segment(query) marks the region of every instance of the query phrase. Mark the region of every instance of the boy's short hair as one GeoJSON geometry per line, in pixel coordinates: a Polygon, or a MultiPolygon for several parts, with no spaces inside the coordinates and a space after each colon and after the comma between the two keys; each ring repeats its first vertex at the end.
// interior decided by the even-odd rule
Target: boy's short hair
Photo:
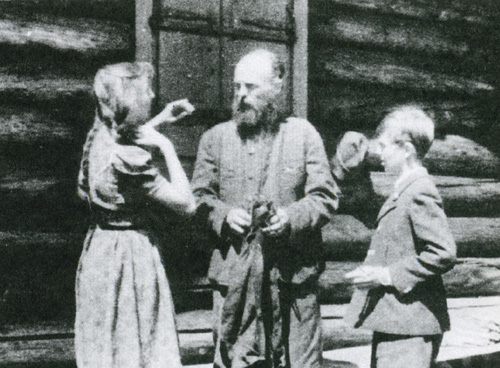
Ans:
{"type": "Polygon", "coordinates": [[[415,148],[418,159],[422,159],[426,155],[432,144],[434,137],[434,123],[431,117],[423,111],[423,109],[414,105],[406,105],[396,107],[388,114],[385,117],[377,129],[377,137],[383,133],[389,131],[395,143],[403,144],[409,141],[415,148]]]}

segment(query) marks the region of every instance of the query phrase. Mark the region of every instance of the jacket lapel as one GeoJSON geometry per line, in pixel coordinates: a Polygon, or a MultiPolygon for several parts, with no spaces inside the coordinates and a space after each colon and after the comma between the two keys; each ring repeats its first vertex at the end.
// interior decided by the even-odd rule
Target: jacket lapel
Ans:
{"type": "Polygon", "coordinates": [[[399,183],[396,186],[394,190],[388,198],[382,207],[377,217],[377,223],[389,212],[394,209],[397,205],[397,201],[405,190],[414,182],[419,179],[428,176],[428,173],[426,169],[421,166],[413,171],[399,183]]]}
{"type": "Polygon", "coordinates": [[[376,222],[378,223],[384,216],[396,207],[396,202],[397,198],[394,198],[392,193],[389,198],[386,201],[379,212],[376,222]]]}

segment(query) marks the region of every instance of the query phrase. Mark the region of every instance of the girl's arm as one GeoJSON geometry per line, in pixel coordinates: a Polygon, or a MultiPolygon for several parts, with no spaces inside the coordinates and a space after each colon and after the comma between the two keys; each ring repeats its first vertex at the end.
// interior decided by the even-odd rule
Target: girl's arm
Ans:
{"type": "Polygon", "coordinates": [[[182,99],[167,104],[163,111],[161,112],[144,125],[153,128],[161,124],[166,123],[173,123],[192,113],[195,109],[193,105],[189,103],[188,99],[182,99]]]}
{"type": "Polygon", "coordinates": [[[150,147],[159,149],[164,159],[169,172],[170,181],[163,180],[161,186],[156,186],[150,191],[150,195],[155,199],[163,203],[168,207],[180,214],[190,215],[193,214],[196,208],[195,200],[191,190],[189,181],[184,171],[171,141],[166,137],[154,128],[159,125],[166,122],[171,123],[181,119],[183,117],[190,114],[194,111],[194,107],[186,99],[168,103],[163,111],[139,129],[139,136],[134,143],[143,146],[150,147]]]}

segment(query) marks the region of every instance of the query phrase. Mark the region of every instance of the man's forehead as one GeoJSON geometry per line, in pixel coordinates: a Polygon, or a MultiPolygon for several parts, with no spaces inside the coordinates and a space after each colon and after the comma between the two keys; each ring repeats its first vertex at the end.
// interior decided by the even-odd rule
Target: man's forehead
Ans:
{"type": "Polygon", "coordinates": [[[250,55],[243,58],[236,66],[234,76],[235,82],[240,82],[256,84],[266,83],[271,79],[272,75],[272,61],[268,58],[264,56],[258,55],[250,55]]]}
{"type": "Polygon", "coordinates": [[[385,128],[376,139],[377,141],[383,143],[387,143],[392,141],[393,135],[391,131],[389,129],[385,128]]]}

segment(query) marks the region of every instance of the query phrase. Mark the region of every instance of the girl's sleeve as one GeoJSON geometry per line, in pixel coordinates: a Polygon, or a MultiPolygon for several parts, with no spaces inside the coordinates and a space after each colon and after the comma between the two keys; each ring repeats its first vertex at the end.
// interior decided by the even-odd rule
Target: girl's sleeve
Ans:
{"type": "Polygon", "coordinates": [[[116,153],[113,163],[113,168],[117,174],[118,190],[122,194],[128,193],[150,197],[154,199],[161,199],[158,197],[169,184],[165,178],[154,164],[152,156],[149,152],[139,147],[132,146],[116,153]]]}

